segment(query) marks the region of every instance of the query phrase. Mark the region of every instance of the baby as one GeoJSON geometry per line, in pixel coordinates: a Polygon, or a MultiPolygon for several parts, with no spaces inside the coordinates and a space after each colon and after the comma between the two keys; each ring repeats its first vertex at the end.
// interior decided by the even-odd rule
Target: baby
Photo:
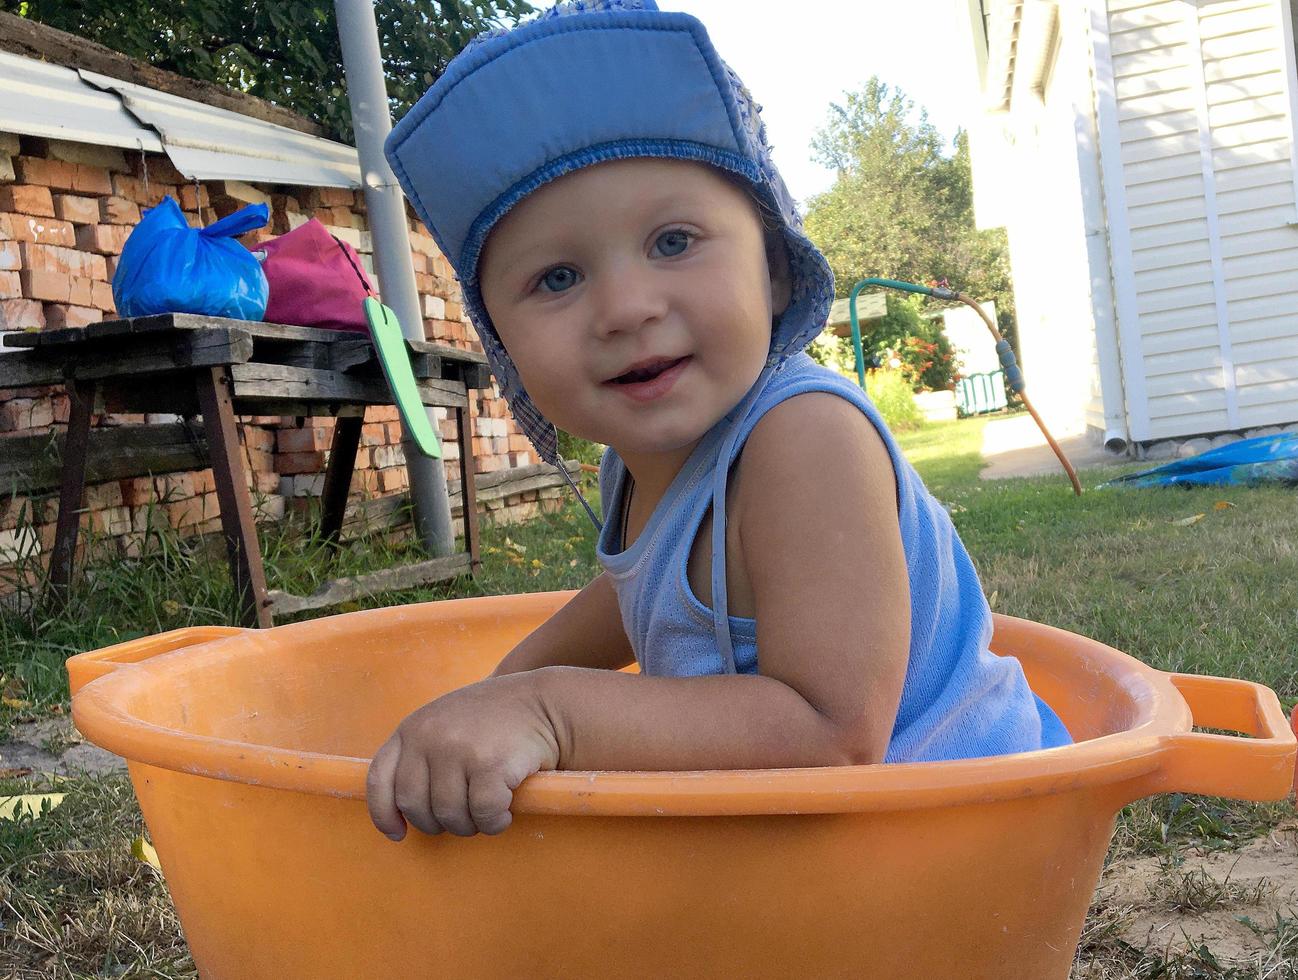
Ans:
{"type": "Polygon", "coordinates": [[[410,715],[374,756],[367,797],[374,825],[396,840],[412,825],[425,833],[496,834],[508,827],[513,790],[536,770],[694,770],[842,766],[986,756],[1068,744],[1068,732],[1028,686],[1018,661],[989,653],[992,619],[971,562],[945,512],[904,459],[874,407],[855,383],[815,364],[801,349],[823,329],[835,289],[827,262],[802,232],[796,209],[771,160],[757,105],[714,51],[700,22],[685,14],[660,12],[652,0],[564,3],[512,31],[496,31],[473,42],[394,130],[386,151],[401,184],[457,271],[467,307],[511,409],[543,458],[557,463],[555,426],[609,447],[600,470],[602,574],[507,655],[490,678],[437,699],[410,715]],[[639,676],[618,671],[636,661],[639,676]]]}

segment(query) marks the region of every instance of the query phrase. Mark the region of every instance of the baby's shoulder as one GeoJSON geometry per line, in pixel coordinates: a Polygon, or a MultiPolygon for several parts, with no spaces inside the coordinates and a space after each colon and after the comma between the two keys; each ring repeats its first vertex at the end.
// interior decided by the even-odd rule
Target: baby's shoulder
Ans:
{"type": "Polygon", "coordinates": [[[792,395],[767,410],[755,424],[745,443],[744,454],[782,458],[792,463],[813,461],[822,456],[860,450],[867,452],[876,450],[888,456],[888,446],[872,420],[861,407],[836,392],[813,390],[792,395]]]}
{"type": "Polygon", "coordinates": [[[796,493],[798,499],[807,503],[858,494],[873,487],[892,496],[895,492],[895,478],[889,446],[871,419],[859,406],[834,392],[808,391],[785,398],[762,415],[747,438],[740,460],[740,496],[752,503],[796,493]]]}

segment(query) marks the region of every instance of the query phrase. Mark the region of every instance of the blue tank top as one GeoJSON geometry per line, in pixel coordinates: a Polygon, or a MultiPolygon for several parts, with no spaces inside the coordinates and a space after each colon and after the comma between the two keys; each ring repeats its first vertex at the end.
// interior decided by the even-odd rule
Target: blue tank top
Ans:
{"type": "Polygon", "coordinates": [[[855,383],[817,364],[803,352],[765,370],[744,400],[705,435],[674,479],[636,541],[623,551],[620,540],[627,476],[623,462],[611,448],[605,453],[599,473],[604,522],[596,555],[616,588],[623,624],[643,674],[678,676],[760,672],[755,619],[728,616],[725,571],[725,497],[729,471],[753,428],[765,413],[786,399],[807,392],[830,392],[856,405],[877,429],[891,456],[898,493],[898,513],[911,593],[911,649],[897,716],[885,758],[887,762],[947,760],[1005,754],[1069,744],[1072,739],[1054,712],[1031,692],[1018,660],[989,652],[993,620],[972,563],[947,514],[902,455],[876,408],[855,383]],[[714,512],[712,535],[712,609],[696,598],[688,580],[688,560],[693,543],[710,507],[714,512]]]}

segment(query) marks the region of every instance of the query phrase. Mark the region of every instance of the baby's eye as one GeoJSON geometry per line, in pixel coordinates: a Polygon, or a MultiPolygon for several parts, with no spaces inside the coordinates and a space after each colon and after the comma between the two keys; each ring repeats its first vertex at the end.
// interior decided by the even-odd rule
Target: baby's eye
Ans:
{"type": "Polygon", "coordinates": [[[570,267],[560,266],[549,270],[541,277],[540,284],[545,290],[557,293],[567,290],[577,282],[577,272],[570,267]]]}
{"type": "Polygon", "coordinates": [[[678,229],[663,232],[656,240],[654,245],[662,255],[670,257],[681,254],[688,246],[691,236],[688,232],[678,229]]]}

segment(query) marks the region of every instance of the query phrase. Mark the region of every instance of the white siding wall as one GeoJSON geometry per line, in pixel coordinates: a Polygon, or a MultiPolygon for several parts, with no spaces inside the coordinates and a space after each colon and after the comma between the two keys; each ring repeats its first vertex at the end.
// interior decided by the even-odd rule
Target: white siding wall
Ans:
{"type": "Polygon", "coordinates": [[[1106,136],[1119,151],[1106,160],[1106,185],[1111,189],[1117,160],[1124,194],[1109,193],[1111,212],[1116,196],[1121,214],[1111,215],[1129,231],[1129,249],[1115,239],[1114,263],[1129,398],[1144,396],[1144,406],[1132,406],[1133,438],[1157,439],[1298,420],[1298,230],[1295,225],[1291,51],[1287,52],[1283,0],[1108,0],[1108,39],[1116,129],[1106,136]]]}
{"type": "Polygon", "coordinates": [[[1055,434],[1083,431],[1088,421],[1088,409],[1096,386],[1095,322],[1087,248],[1090,229],[1086,223],[1075,114],[1090,111],[1089,53],[1079,11],[1065,4],[1061,12],[1060,47],[1044,100],[1017,80],[1010,113],[992,114],[976,122],[972,136],[975,187],[979,189],[979,224],[1003,223],[1007,230],[1021,353],[1029,397],[1055,434]]]}

